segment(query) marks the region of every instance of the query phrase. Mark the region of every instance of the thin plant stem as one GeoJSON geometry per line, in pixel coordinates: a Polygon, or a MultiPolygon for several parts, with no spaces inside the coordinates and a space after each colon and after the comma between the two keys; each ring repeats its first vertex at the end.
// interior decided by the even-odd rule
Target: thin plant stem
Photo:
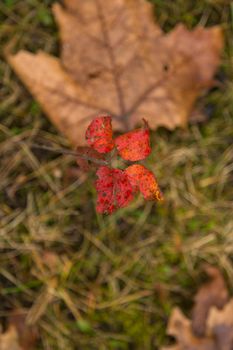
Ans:
{"type": "MultiPolygon", "coordinates": [[[[54,148],[49,146],[37,144],[30,144],[30,147],[43,150],[48,150],[46,151],[52,152],[69,155],[83,159],[101,165],[108,165],[110,161],[106,160],[102,160],[94,158],[81,154],[76,151],[68,150],[70,149],[54,148]]],[[[23,143],[24,145],[26,144],[24,143],[23,143]]]]}

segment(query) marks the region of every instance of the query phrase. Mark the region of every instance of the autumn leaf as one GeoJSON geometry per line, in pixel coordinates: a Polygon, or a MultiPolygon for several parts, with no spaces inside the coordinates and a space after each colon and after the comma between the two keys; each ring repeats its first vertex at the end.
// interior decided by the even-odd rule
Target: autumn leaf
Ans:
{"type": "Polygon", "coordinates": [[[144,128],[135,130],[117,137],[116,139],[113,139],[113,134],[110,116],[95,117],[88,127],[86,133],[86,139],[90,147],[82,146],[77,146],[77,163],[82,170],[88,171],[93,163],[99,167],[96,173],[98,179],[95,185],[97,192],[97,212],[109,214],[120,208],[127,206],[133,199],[133,194],[139,190],[143,195],[146,200],[161,200],[162,196],[157,182],[152,172],[140,164],[135,164],[129,167],[124,170],[112,168],[112,161],[116,160],[117,155],[115,151],[117,149],[123,159],[132,160],[144,159],[151,152],[149,136],[149,129],[147,123],[144,121],[144,128]],[[105,154],[111,152],[109,156],[105,154]]]}
{"type": "Polygon", "coordinates": [[[223,45],[222,32],[219,26],[206,29],[200,26],[191,31],[187,30],[183,25],[178,25],[169,34],[164,34],[154,22],[152,5],[145,0],[87,0],[83,1],[71,0],[64,0],[64,7],[58,3],[53,6],[53,13],[60,29],[61,45],[61,58],[59,59],[42,52],[34,54],[22,50],[14,56],[8,52],[7,57],[8,61],[18,75],[41,105],[53,123],[65,134],[75,147],[84,140],[84,131],[95,115],[112,115],[114,122],[114,128],[123,131],[127,131],[139,123],[142,117],[146,117],[152,129],[162,125],[170,129],[186,125],[196,98],[213,84],[213,76],[219,64],[221,50],[223,45]]]}
{"type": "Polygon", "coordinates": [[[145,125],[144,128],[134,130],[119,136],[115,139],[115,144],[118,151],[121,157],[126,160],[132,161],[136,161],[145,159],[151,152],[149,133],[149,129],[147,124],[145,121],[145,125]]]}
{"type": "Polygon", "coordinates": [[[160,350],[177,350],[175,349],[184,350],[217,350],[214,346],[214,340],[210,338],[200,338],[195,335],[192,331],[192,327],[191,322],[182,312],[179,308],[174,308],[170,317],[167,329],[167,334],[174,337],[178,343],[173,346],[163,348],[160,350]]]}
{"type": "Polygon", "coordinates": [[[11,313],[7,321],[8,327],[5,333],[0,333],[0,350],[34,350],[35,346],[38,339],[38,331],[36,327],[27,325],[26,320],[26,314],[27,316],[26,310],[17,309],[11,312],[11,313]]]}
{"type": "Polygon", "coordinates": [[[195,303],[193,311],[192,318],[188,319],[179,308],[174,308],[169,319],[167,330],[167,334],[172,336],[176,339],[176,343],[172,346],[164,347],[160,350],[233,350],[233,298],[228,302],[228,293],[224,279],[220,271],[216,267],[205,265],[204,269],[211,279],[206,283],[200,287],[195,297],[195,303]]]}
{"type": "Polygon", "coordinates": [[[97,166],[101,164],[101,162],[102,160],[104,164],[104,159],[103,154],[102,154],[98,152],[94,149],[90,147],[86,146],[78,146],[76,149],[77,153],[77,157],[76,159],[77,163],[81,169],[82,170],[85,172],[89,171],[93,166],[97,166]]]}
{"type": "Polygon", "coordinates": [[[112,214],[116,209],[126,207],[133,199],[133,191],[127,175],[125,172],[119,169],[112,169],[106,166],[103,166],[98,169],[97,173],[98,179],[96,182],[96,188],[98,196],[97,201],[97,212],[101,213],[105,213],[112,214]]]}
{"type": "Polygon", "coordinates": [[[194,331],[198,336],[202,336],[205,332],[205,327],[206,321],[210,308],[214,306],[221,308],[224,306],[228,299],[229,295],[224,279],[219,269],[209,265],[205,265],[203,269],[209,278],[209,281],[204,284],[198,291],[195,297],[195,305],[193,309],[192,316],[193,321],[192,326],[194,331]]]}
{"type": "Polygon", "coordinates": [[[129,178],[129,180],[132,186],[134,191],[140,190],[146,200],[162,200],[163,198],[162,194],[160,190],[156,179],[153,173],[142,165],[138,164],[134,164],[134,165],[129,166],[125,171],[129,178]]]}
{"type": "Polygon", "coordinates": [[[24,350],[20,347],[17,330],[12,326],[10,326],[7,331],[3,334],[0,334],[0,349],[3,350],[24,350]]]}
{"type": "Polygon", "coordinates": [[[211,308],[208,316],[206,328],[208,329],[206,331],[209,336],[215,336],[217,344],[220,350],[232,350],[233,346],[233,298],[222,308],[224,309],[220,310],[216,307],[211,308]]]}
{"type": "Polygon", "coordinates": [[[117,158],[116,148],[123,159],[134,161],[143,159],[148,156],[151,151],[150,144],[148,123],[144,121],[144,128],[137,129],[119,136],[114,140],[110,116],[95,117],[88,127],[86,133],[86,139],[91,147],[77,146],[77,164],[84,170],[89,170],[91,162],[96,163],[99,167],[96,173],[98,179],[96,182],[96,188],[98,196],[97,201],[97,212],[110,214],[120,208],[127,206],[132,201],[134,192],[140,191],[146,200],[162,200],[162,194],[160,190],[156,179],[152,172],[140,164],[134,164],[128,167],[124,170],[112,168],[112,161],[117,158]],[[107,158],[105,153],[108,153],[113,150],[107,158]],[[109,166],[99,166],[105,164],[109,166]]]}
{"type": "Polygon", "coordinates": [[[89,145],[95,150],[100,153],[107,153],[111,151],[114,147],[114,143],[112,138],[113,134],[112,130],[111,117],[107,116],[103,116],[101,117],[95,118],[90,124],[87,129],[86,134],[86,139],[89,145]]]}

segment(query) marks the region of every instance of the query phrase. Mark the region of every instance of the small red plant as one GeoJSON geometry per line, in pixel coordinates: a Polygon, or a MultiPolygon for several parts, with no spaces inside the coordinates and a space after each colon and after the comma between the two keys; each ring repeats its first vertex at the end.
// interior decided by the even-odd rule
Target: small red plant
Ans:
{"type": "Polygon", "coordinates": [[[162,194],[160,190],[156,179],[152,172],[140,164],[134,164],[129,166],[124,170],[118,169],[112,167],[112,161],[116,152],[123,160],[130,161],[139,161],[145,159],[151,152],[148,123],[144,120],[144,127],[139,129],[134,130],[119,136],[113,139],[113,134],[111,120],[111,116],[102,116],[94,119],[87,128],[86,135],[86,139],[89,147],[78,147],[77,151],[80,156],[77,160],[80,167],[84,170],[88,170],[90,161],[96,164],[98,168],[96,173],[98,178],[95,184],[98,196],[97,199],[97,212],[110,214],[119,208],[127,206],[133,199],[135,193],[140,191],[146,200],[162,200],[162,194]]]}

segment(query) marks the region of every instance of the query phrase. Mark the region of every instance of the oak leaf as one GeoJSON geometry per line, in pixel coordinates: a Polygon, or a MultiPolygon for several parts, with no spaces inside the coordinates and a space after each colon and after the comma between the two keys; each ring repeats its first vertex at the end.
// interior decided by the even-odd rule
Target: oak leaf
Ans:
{"type": "Polygon", "coordinates": [[[59,4],[53,5],[53,13],[60,29],[61,45],[61,60],[42,52],[34,54],[22,50],[14,56],[8,52],[7,58],[12,67],[41,105],[52,121],[69,139],[75,146],[83,140],[84,131],[94,116],[103,114],[114,116],[114,128],[123,131],[127,131],[132,128],[145,116],[148,120],[151,128],[162,126],[172,129],[178,126],[186,125],[195,100],[202,91],[213,84],[213,76],[219,64],[221,49],[223,45],[222,32],[219,27],[205,29],[200,26],[191,31],[187,30],[183,25],[179,25],[168,34],[164,34],[154,22],[152,6],[145,0],[87,0],[83,1],[71,0],[64,0],[64,7],[59,4]]]}

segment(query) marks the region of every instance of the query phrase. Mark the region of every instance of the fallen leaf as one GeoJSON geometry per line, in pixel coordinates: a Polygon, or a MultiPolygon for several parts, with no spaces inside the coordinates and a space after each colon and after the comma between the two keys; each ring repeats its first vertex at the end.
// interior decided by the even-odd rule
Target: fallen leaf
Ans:
{"type": "MultiPolygon", "coordinates": [[[[172,336],[176,338],[177,344],[174,349],[178,346],[178,349],[183,350],[217,350],[215,346],[212,338],[198,338],[193,334],[192,329],[191,320],[187,319],[179,308],[174,308],[174,309],[171,315],[167,329],[167,334],[172,336]]],[[[164,350],[164,348],[161,349],[164,350]]]]}
{"type": "Polygon", "coordinates": [[[214,330],[214,335],[216,340],[217,348],[219,350],[232,350],[233,348],[233,328],[230,326],[223,324],[219,324],[221,325],[216,326],[214,330]]]}
{"type": "Polygon", "coordinates": [[[219,64],[221,51],[223,44],[222,32],[219,26],[206,29],[200,26],[191,31],[187,30],[183,25],[178,25],[169,34],[164,34],[154,22],[152,5],[144,0],[87,0],[83,1],[71,0],[64,0],[64,7],[59,4],[53,5],[53,12],[59,27],[62,47],[60,60],[45,53],[41,52],[34,54],[25,51],[21,51],[15,55],[7,53],[7,59],[12,67],[41,105],[52,121],[69,139],[75,146],[83,141],[83,132],[94,116],[101,114],[114,116],[114,127],[125,132],[134,127],[145,116],[152,128],[164,126],[170,129],[187,124],[188,118],[197,97],[205,89],[210,87],[213,83],[213,76],[219,64]]]}
{"type": "Polygon", "coordinates": [[[233,299],[231,299],[224,307],[221,311],[215,307],[213,307],[210,309],[206,325],[206,333],[215,337],[219,350],[233,350],[233,299]]]}
{"type": "Polygon", "coordinates": [[[224,307],[222,310],[217,309],[219,308],[213,307],[210,309],[207,321],[207,332],[211,334],[212,331],[211,330],[215,328],[217,326],[221,324],[224,324],[233,327],[233,299],[231,299],[224,307]]]}
{"type": "Polygon", "coordinates": [[[2,334],[0,334],[0,349],[3,350],[23,350],[19,344],[19,339],[17,331],[15,327],[14,326],[10,326],[6,332],[2,334]]]}
{"type": "Polygon", "coordinates": [[[38,337],[38,333],[36,327],[27,325],[26,320],[26,316],[27,314],[25,310],[14,310],[11,314],[8,319],[8,327],[5,333],[0,334],[0,350],[31,350],[35,349],[35,347],[38,337]]]}
{"type": "Polygon", "coordinates": [[[117,169],[108,168],[107,166],[103,166],[98,169],[97,173],[98,179],[96,182],[96,188],[98,196],[97,201],[97,211],[100,213],[106,213],[110,214],[116,210],[117,208],[121,208],[127,206],[129,202],[133,200],[133,191],[127,175],[124,171],[117,169]]]}
{"type": "Polygon", "coordinates": [[[209,265],[205,265],[204,270],[209,277],[210,281],[203,285],[198,291],[194,299],[195,301],[195,305],[193,309],[192,318],[192,325],[194,333],[199,336],[203,336],[205,332],[206,321],[209,311],[212,306],[216,306],[218,308],[222,308],[228,300],[228,291],[223,277],[219,269],[209,265]]]}
{"type": "Polygon", "coordinates": [[[167,329],[167,333],[175,338],[176,344],[169,347],[165,347],[160,350],[233,350],[233,297],[227,304],[228,294],[225,283],[220,271],[215,267],[206,264],[205,269],[206,272],[212,280],[201,286],[195,298],[194,314],[194,318],[190,320],[184,316],[180,309],[174,308],[170,317],[167,329]],[[198,327],[198,321],[199,320],[200,324],[198,327]]]}

